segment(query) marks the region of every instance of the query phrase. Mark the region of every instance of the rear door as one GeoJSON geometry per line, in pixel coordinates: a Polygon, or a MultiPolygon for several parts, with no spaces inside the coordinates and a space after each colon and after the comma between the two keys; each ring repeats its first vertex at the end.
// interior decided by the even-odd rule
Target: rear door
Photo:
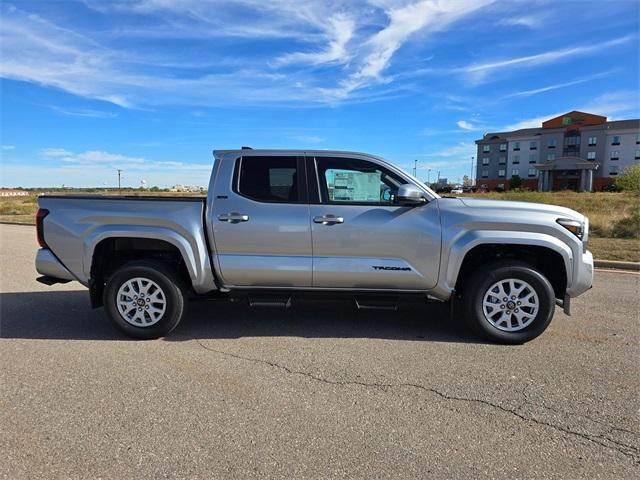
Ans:
{"type": "Polygon", "coordinates": [[[435,201],[416,207],[394,206],[393,199],[399,185],[411,182],[385,166],[382,162],[366,159],[315,156],[307,159],[308,170],[313,179],[310,183],[313,250],[313,286],[327,288],[425,290],[436,286],[439,266],[441,231],[438,208],[435,201]]]}
{"type": "Polygon", "coordinates": [[[232,159],[224,159],[217,177],[231,180],[215,183],[211,220],[219,270],[224,284],[230,286],[278,287],[310,287],[312,282],[312,271],[311,236],[304,161],[300,156],[254,156],[248,155],[232,159]]]}

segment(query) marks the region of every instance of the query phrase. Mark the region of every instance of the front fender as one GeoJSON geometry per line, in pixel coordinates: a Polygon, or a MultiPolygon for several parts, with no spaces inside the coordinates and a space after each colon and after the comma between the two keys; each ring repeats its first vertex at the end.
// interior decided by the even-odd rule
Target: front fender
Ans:
{"type": "Polygon", "coordinates": [[[444,272],[441,288],[452,293],[455,286],[464,258],[470,250],[480,245],[489,244],[495,244],[528,245],[548,248],[560,254],[563,259],[567,278],[567,286],[570,287],[573,276],[573,253],[570,247],[559,239],[548,234],[532,232],[506,232],[487,230],[475,230],[462,233],[450,243],[447,251],[443,251],[441,259],[440,272],[444,272]]]}

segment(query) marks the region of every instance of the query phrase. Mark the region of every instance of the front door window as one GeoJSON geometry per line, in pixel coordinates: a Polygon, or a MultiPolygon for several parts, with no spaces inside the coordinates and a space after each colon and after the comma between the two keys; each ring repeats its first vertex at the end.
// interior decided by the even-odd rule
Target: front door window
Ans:
{"type": "Polygon", "coordinates": [[[351,159],[317,158],[317,165],[322,203],[335,204],[372,205],[392,205],[394,196],[401,184],[405,183],[400,177],[384,168],[363,160],[351,159]]]}

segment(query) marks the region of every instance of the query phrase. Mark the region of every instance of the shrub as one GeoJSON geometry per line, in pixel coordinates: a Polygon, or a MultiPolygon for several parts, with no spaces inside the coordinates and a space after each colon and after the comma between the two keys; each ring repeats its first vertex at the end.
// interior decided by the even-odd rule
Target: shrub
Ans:
{"type": "Polygon", "coordinates": [[[640,238],[640,212],[637,208],[631,215],[615,222],[612,229],[612,236],[618,238],[640,238]]]}
{"type": "Polygon", "coordinates": [[[521,188],[522,184],[522,180],[519,175],[513,175],[511,179],[509,181],[509,189],[512,190],[518,190],[521,188]]]}
{"type": "Polygon", "coordinates": [[[640,196],[640,164],[636,164],[631,166],[624,170],[620,176],[616,180],[615,185],[623,189],[624,190],[634,194],[640,196]]]}

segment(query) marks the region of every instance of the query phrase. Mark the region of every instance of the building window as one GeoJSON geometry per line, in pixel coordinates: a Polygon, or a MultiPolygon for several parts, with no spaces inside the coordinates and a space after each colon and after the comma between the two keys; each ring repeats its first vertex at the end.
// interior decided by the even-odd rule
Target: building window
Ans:
{"type": "Polygon", "coordinates": [[[638,160],[640,159],[640,150],[636,150],[635,153],[635,159],[638,160]]]}
{"type": "Polygon", "coordinates": [[[597,142],[597,137],[589,137],[588,140],[588,146],[596,146],[597,142]]]}
{"type": "Polygon", "coordinates": [[[531,177],[535,177],[536,175],[536,169],[534,168],[529,168],[528,171],[528,176],[531,177]]]}
{"type": "Polygon", "coordinates": [[[614,161],[619,160],[619,151],[617,150],[612,150],[610,156],[610,160],[614,161]]]}
{"type": "Polygon", "coordinates": [[[482,165],[485,166],[489,165],[490,161],[489,157],[483,157],[482,160],[482,165]]]}
{"type": "Polygon", "coordinates": [[[483,145],[483,150],[481,150],[485,153],[487,153],[491,151],[491,146],[489,145],[483,145]]]}
{"type": "Polygon", "coordinates": [[[551,149],[556,148],[557,142],[558,141],[554,138],[548,140],[548,145],[546,146],[551,149]]]}
{"type": "Polygon", "coordinates": [[[488,178],[489,171],[487,170],[482,170],[482,173],[481,174],[482,178],[488,178]]]}
{"type": "Polygon", "coordinates": [[[551,153],[547,154],[547,161],[554,161],[555,159],[555,153],[551,153]]]}
{"type": "Polygon", "coordinates": [[[516,151],[520,151],[520,142],[515,142],[514,145],[514,149],[512,150],[516,151]]]}
{"type": "Polygon", "coordinates": [[[612,139],[611,145],[620,145],[620,136],[613,136],[612,139]]]}
{"type": "Polygon", "coordinates": [[[505,169],[499,169],[498,172],[498,176],[501,177],[505,177],[506,172],[505,169]]]}
{"type": "Polygon", "coordinates": [[[591,151],[587,153],[587,159],[590,160],[595,160],[596,158],[596,153],[595,151],[591,151]]]}
{"type": "Polygon", "coordinates": [[[618,175],[618,166],[616,165],[612,166],[611,166],[609,171],[609,175],[614,176],[618,175]]]}
{"type": "Polygon", "coordinates": [[[520,156],[518,155],[514,155],[513,160],[513,164],[519,164],[520,162],[520,156]]]}
{"type": "Polygon", "coordinates": [[[505,152],[507,149],[507,144],[505,143],[501,143],[499,147],[499,151],[501,152],[505,152]]]}
{"type": "Polygon", "coordinates": [[[636,134],[635,141],[636,144],[640,144],[640,134],[636,134]]]}
{"type": "Polygon", "coordinates": [[[531,140],[529,149],[532,150],[537,150],[537,142],[533,141],[532,142],[531,140]]]}
{"type": "Polygon", "coordinates": [[[537,156],[534,154],[530,154],[529,157],[529,163],[536,163],[537,161],[537,156]]]}
{"type": "Polygon", "coordinates": [[[512,172],[512,176],[519,176],[519,169],[513,169],[512,172]]]}
{"type": "Polygon", "coordinates": [[[500,156],[498,161],[499,165],[503,165],[506,164],[506,157],[504,156],[500,156]]]}

